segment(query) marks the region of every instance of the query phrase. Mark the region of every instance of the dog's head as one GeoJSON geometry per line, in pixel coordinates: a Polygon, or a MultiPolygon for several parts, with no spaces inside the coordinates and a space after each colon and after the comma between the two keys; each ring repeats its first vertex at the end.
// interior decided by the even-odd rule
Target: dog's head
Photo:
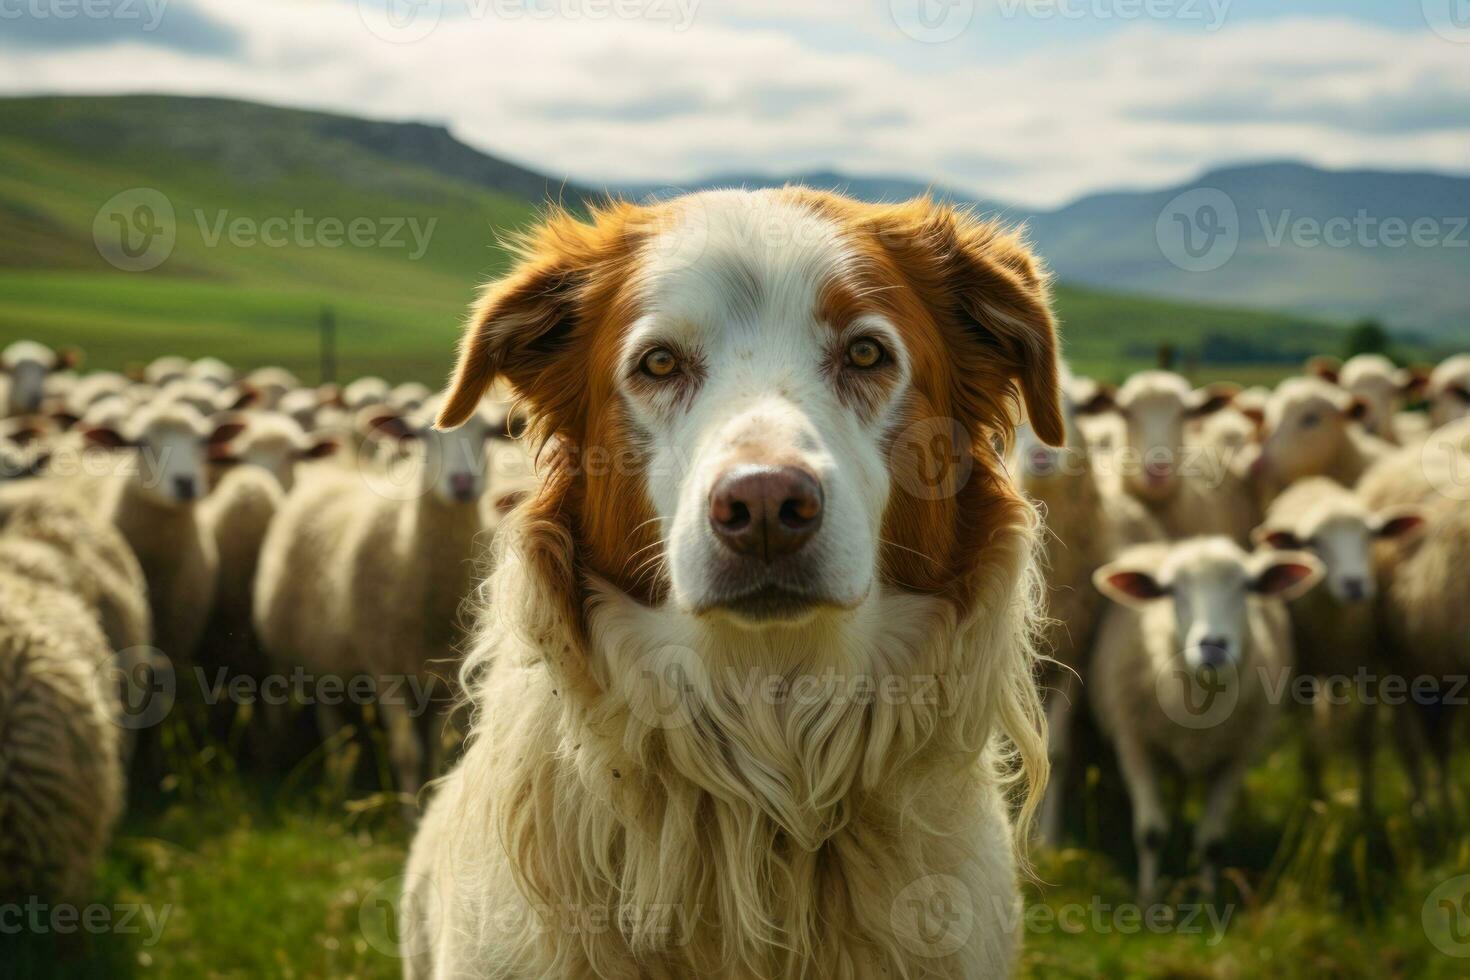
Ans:
{"type": "Polygon", "coordinates": [[[1023,509],[1001,467],[999,453],[1024,405],[1036,435],[1052,445],[1063,441],[1055,336],[1046,277],[1017,235],[930,201],[868,206],[830,194],[788,190],[700,194],[653,206],[611,205],[584,221],[556,213],[520,242],[519,263],[506,279],[487,288],[468,325],[452,390],[438,420],[444,428],[463,423],[497,377],[508,380],[529,409],[532,433],[555,463],[530,517],[559,526],[576,552],[572,577],[589,572],[647,604],[667,603],[690,617],[754,629],[775,628],[852,610],[885,589],[967,599],[967,581],[1002,528],[1023,523],[1023,509]]]}

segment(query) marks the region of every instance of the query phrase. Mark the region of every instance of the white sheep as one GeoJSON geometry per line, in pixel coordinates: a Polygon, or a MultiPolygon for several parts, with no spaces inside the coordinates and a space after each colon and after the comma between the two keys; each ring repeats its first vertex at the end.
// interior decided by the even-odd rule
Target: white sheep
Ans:
{"type": "Polygon", "coordinates": [[[1102,732],[1114,745],[1133,808],[1133,829],[1138,852],[1138,890],[1143,902],[1156,895],[1160,855],[1171,820],[1161,793],[1158,762],[1167,759],[1187,780],[1206,782],[1204,808],[1193,837],[1207,891],[1214,891],[1230,816],[1246,770],[1267,739],[1281,705],[1270,693],[1292,662],[1290,626],[1282,600],[1298,597],[1317,583],[1324,571],[1310,554],[1273,552],[1254,559],[1224,536],[1132,547],[1095,574],[1096,587],[1115,603],[1103,615],[1094,652],[1090,688],[1091,702],[1102,732]]]}
{"type": "Polygon", "coordinates": [[[144,382],[155,389],[160,389],[171,382],[186,379],[192,366],[192,362],[186,358],[173,355],[157,357],[143,368],[140,380],[144,382]]]}
{"type": "Polygon", "coordinates": [[[1295,481],[1308,476],[1324,476],[1350,489],[1373,463],[1390,453],[1394,446],[1364,431],[1359,422],[1367,410],[1366,404],[1336,385],[1317,378],[1294,378],[1281,382],[1266,405],[1259,456],[1254,469],[1266,500],[1295,481]]]}
{"type": "Polygon", "coordinates": [[[388,393],[386,401],[393,408],[403,414],[411,414],[420,410],[432,398],[432,393],[427,386],[417,382],[405,382],[394,387],[388,393]]]}
{"type": "Polygon", "coordinates": [[[1446,812],[1453,812],[1450,761],[1464,678],[1470,671],[1470,589],[1466,586],[1465,570],[1470,564],[1470,506],[1465,502],[1470,466],[1470,419],[1462,419],[1434,432],[1425,447],[1404,449],[1379,462],[1364,477],[1357,491],[1370,509],[1402,508],[1422,516],[1424,533],[1414,538],[1380,543],[1374,556],[1381,589],[1378,606],[1386,662],[1409,683],[1430,683],[1434,689],[1410,698],[1395,711],[1401,753],[1411,779],[1416,805],[1422,806],[1427,797],[1423,760],[1428,760],[1438,778],[1439,795],[1446,812]]]}
{"type": "Polygon", "coordinates": [[[221,391],[233,385],[236,378],[236,371],[222,360],[212,357],[196,359],[190,366],[187,373],[188,379],[206,383],[221,391]]]}
{"type": "MultiPolygon", "coordinates": [[[[108,530],[61,496],[28,499],[11,509],[0,531],[0,743],[0,896],[38,896],[49,903],[83,905],[94,899],[95,871],[124,801],[124,743],[117,689],[111,684],[113,648],[103,627],[108,618],[99,601],[97,565],[106,563],[108,530]]],[[[143,604],[142,591],[134,591],[133,603],[143,604]]]]}
{"type": "MultiPolygon", "coordinates": [[[[383,410],[377,424],[392,436],[421,444],[422,452],[409,476],[364,466],[358,473],[331,466],[304,477],[287,499],[265,538],[255,588],[255,625],[271,661],[283,667],[302,667],[318,675],[369,675],[379,680],[377,708],[388,731],[391,762],[400,792],[415,795],[424,781],[424,735],[412,708],[428,708],[429,766],[435,769],[442,748],[440,702],[414,705],[419,692],[440,687],[452,675],[458,646],[463,636],[458,609],[472,590],[485,522],[479,499],[488,487],[486,442],[504,422],[485,410],[457,430],[442,432],[383,410]]],[[[340,727],[341,719],[330,705],[320,704],[318,714],[328,736],[340,727]]]]}
{"type": "Polygon", "coordinates": [[[47,378],[51,373],[74,366],[78,358],[74,351],[55,352],[43,345],[32,341],[16,341],[7,346],[0,354],[0,379],[4,384],[5,415],[23,415],[39,411],[46,392],[47,378]]]}
{"type": "Polygon", "coordinates": [[[252,397],[251,405],[257,409],[271,411],[278,409],[281,401],[288,393],[301,387],[301,383],[293,373],[281,367],[263,367],[250,372],[235,386],[235,390],[243,396],[247,395],[252,397]]]}
{"type": "Polygon", "coordinates": [[[374,376],[366,376],[357,379],[346,385],[341,391],[341,400],[344,407],[349,411],[355,412],[372,405],[389,403],[390,385],[384,379],[374,376]]]}
{"type": "Polygon", "coordinates": [[[1470,413],[1470,355],[1462,354],[1445,359],[1431,371],[1423,394],[1429,405],[1430,424],[1434,428],[1440,428],[1470,413]]]}
{"type": "Polygon", "coordinates": [[[1106,410],[1111,404],[1107,394],[1092,384],[1063,377],[1063,395],[1066,447],[1051,447],[1037,438],[1028,423],[1018,426],[1016,445],[1011,465],[1022,490],[1038,505],[1044,522],[1047,634],[1043,648],[1053,661],[1043,678],[1048,734],[1048,750],[1054,778],[1049,782],[1037,826],[1039,839],[1054,847],[1061,842],[1064,794],[1075,708],[1080,700],[1080,683],[1087,675],[1087,656],[1104,599],[1092,586],[1092,574],[1122,547],[1164,537],[1162,529],[1139,503],[1124,493],[1106,489],[1094,473],[1090,448],[1079,424],[1080,419],[1106,410]]]}
{"type": "MultiPolygon", "coordinates": [[[[1357,495],[1326,477],[1308,477],[1293,484],[1274,501],[1255,537],[1262,546],[1288,551],[1310,551],[1322,561],[1325,571],[1324,585],[1289,603],[1298,674],[1339,686],[1380,665],[1376,608],[1377,582],[1372,560],[1374,540],[1400,538],[1421,529],[1423,520],[1413,508],[1391,508],[1379,513],[1371,512],[1357,495]]],[[[1369,815],[1374,809],[1373,755],[1376,711],[1364,704],[1358,712],[1357,751],[1361,808],[1369,815]]],[[[1313,731],[1304,744],[1303,761],[1309,792],[1322,797],[1322,770],[1321,731],[1313,731]]],[[[1315,697],[1312,701],[1318,727],[1326,724],[1330,705],[1327,697],[1315,697]]]]}
{"type": "Polygon", "coordinates": [[[208,616],[218,571],[218,554],[213,540],[200,521],[197,504],[208,491],[207,457],[209,445],[227,441],[241,431],[241,423],[229,420],[211,428],[198,413],[183,404],[153,405],[135,414],[121,429],[94,426],[84,433],[93,444],[112,451],[129,451],[128,473],[110,481],[98,511],[120,530],[136,554],[147,580],[158,646],[164,654],[182,663],[191,660],[208,616]]]}
{"type": "Polygon", "coordinates": [[[1112,455],[1109,468],[1127,493],[1143,504],[1171,538],[1222,533],[1244,544],[1258,519],[1252,496],[1232,467],[1233,458],[1215,448],[1187,440],[1187,425],[1227,407],[1237,389],[1232,385],[1217,384],[1193,391],[1183,377],[1166,371],[1149,371],[1134,375],[1118,390],[1113,400],[1125,426],[1125,442],[1112,455]]]}

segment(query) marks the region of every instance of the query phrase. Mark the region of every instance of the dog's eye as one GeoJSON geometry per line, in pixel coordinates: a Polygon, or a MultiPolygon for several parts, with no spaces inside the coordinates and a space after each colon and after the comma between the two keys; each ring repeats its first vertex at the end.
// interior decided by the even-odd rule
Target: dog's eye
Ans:
{"type": "Polygon", "coordinates": [[[678,359],[671,351],[665,348],[655,348],[644,355],[639,367],[643,373],[654,378],[666,378],[676,373],[678,369],[678,359]]]}
{"type": "Polygon", "coordinates": [[[870,338],[859,338],[851,343],[847,349],[847,361],[854,367],[864,370],[869,370],[880,366],[887,358],[886,351],[878,342],[870,338]]]}

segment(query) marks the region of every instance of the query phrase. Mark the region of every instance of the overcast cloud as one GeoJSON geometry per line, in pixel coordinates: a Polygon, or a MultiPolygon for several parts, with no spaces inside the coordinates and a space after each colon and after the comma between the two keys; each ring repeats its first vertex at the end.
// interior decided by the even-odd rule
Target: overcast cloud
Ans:
{"type": "Polygon", "coordinates": [[[0,0],[0,92],[150,92],[232,96],[375,117],[446,123],[462,139],[489,152],[577,181],[691,179],[716,171],[782,172],[829,167],[854,173],[910,175],[1020,204],[1051,205],[1089,191],[1180,182],[1217,163],[1290,158],[1329,166],[1470,171],[1470,39],[1401,16],[1371,19],[1354,3],[1278,2],[1268,16],[1243,0],[1239,11],[1226,0],[913,0],[413,0],[395,0],[395,18],[372,0],[0,0]]]}

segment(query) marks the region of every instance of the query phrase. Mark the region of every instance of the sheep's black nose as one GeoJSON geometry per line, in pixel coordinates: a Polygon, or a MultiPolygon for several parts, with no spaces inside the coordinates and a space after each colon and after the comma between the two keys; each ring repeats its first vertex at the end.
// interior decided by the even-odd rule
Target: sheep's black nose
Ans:
{"type": "Polygon", "coordinates": [[[710,497],[709,516],[711,527],[724,546],[743,556],[770,561],[793,554],[801,549],[820,527],[823,507],[823,490],[816,477],[802,468],[743,465],[732,468],[716,481],[710,497]]]}
{"type": "Polygon", "coordinates": [[[1344,595],[1347,601],[1355,602],[1360,601],[1366,598],[1367,590],[1365,582],[1360,579],[1353,578],[1344,580],[1342,585],[1344,595]]]}
{"type": "Polygon", "coordinates": [[[1204,666],[1221,667],[1228,663],[1230,643],[1227,638],[1219,636],[1208,636],[1201,641],[1201,661],[1204,666]]]}
{"type": "Polygon", "coordinates": [[[174,477],[174,490],[178,500],[189,501],[195,499],[198,493],[197,483],[193,477],[174,477]]]}

